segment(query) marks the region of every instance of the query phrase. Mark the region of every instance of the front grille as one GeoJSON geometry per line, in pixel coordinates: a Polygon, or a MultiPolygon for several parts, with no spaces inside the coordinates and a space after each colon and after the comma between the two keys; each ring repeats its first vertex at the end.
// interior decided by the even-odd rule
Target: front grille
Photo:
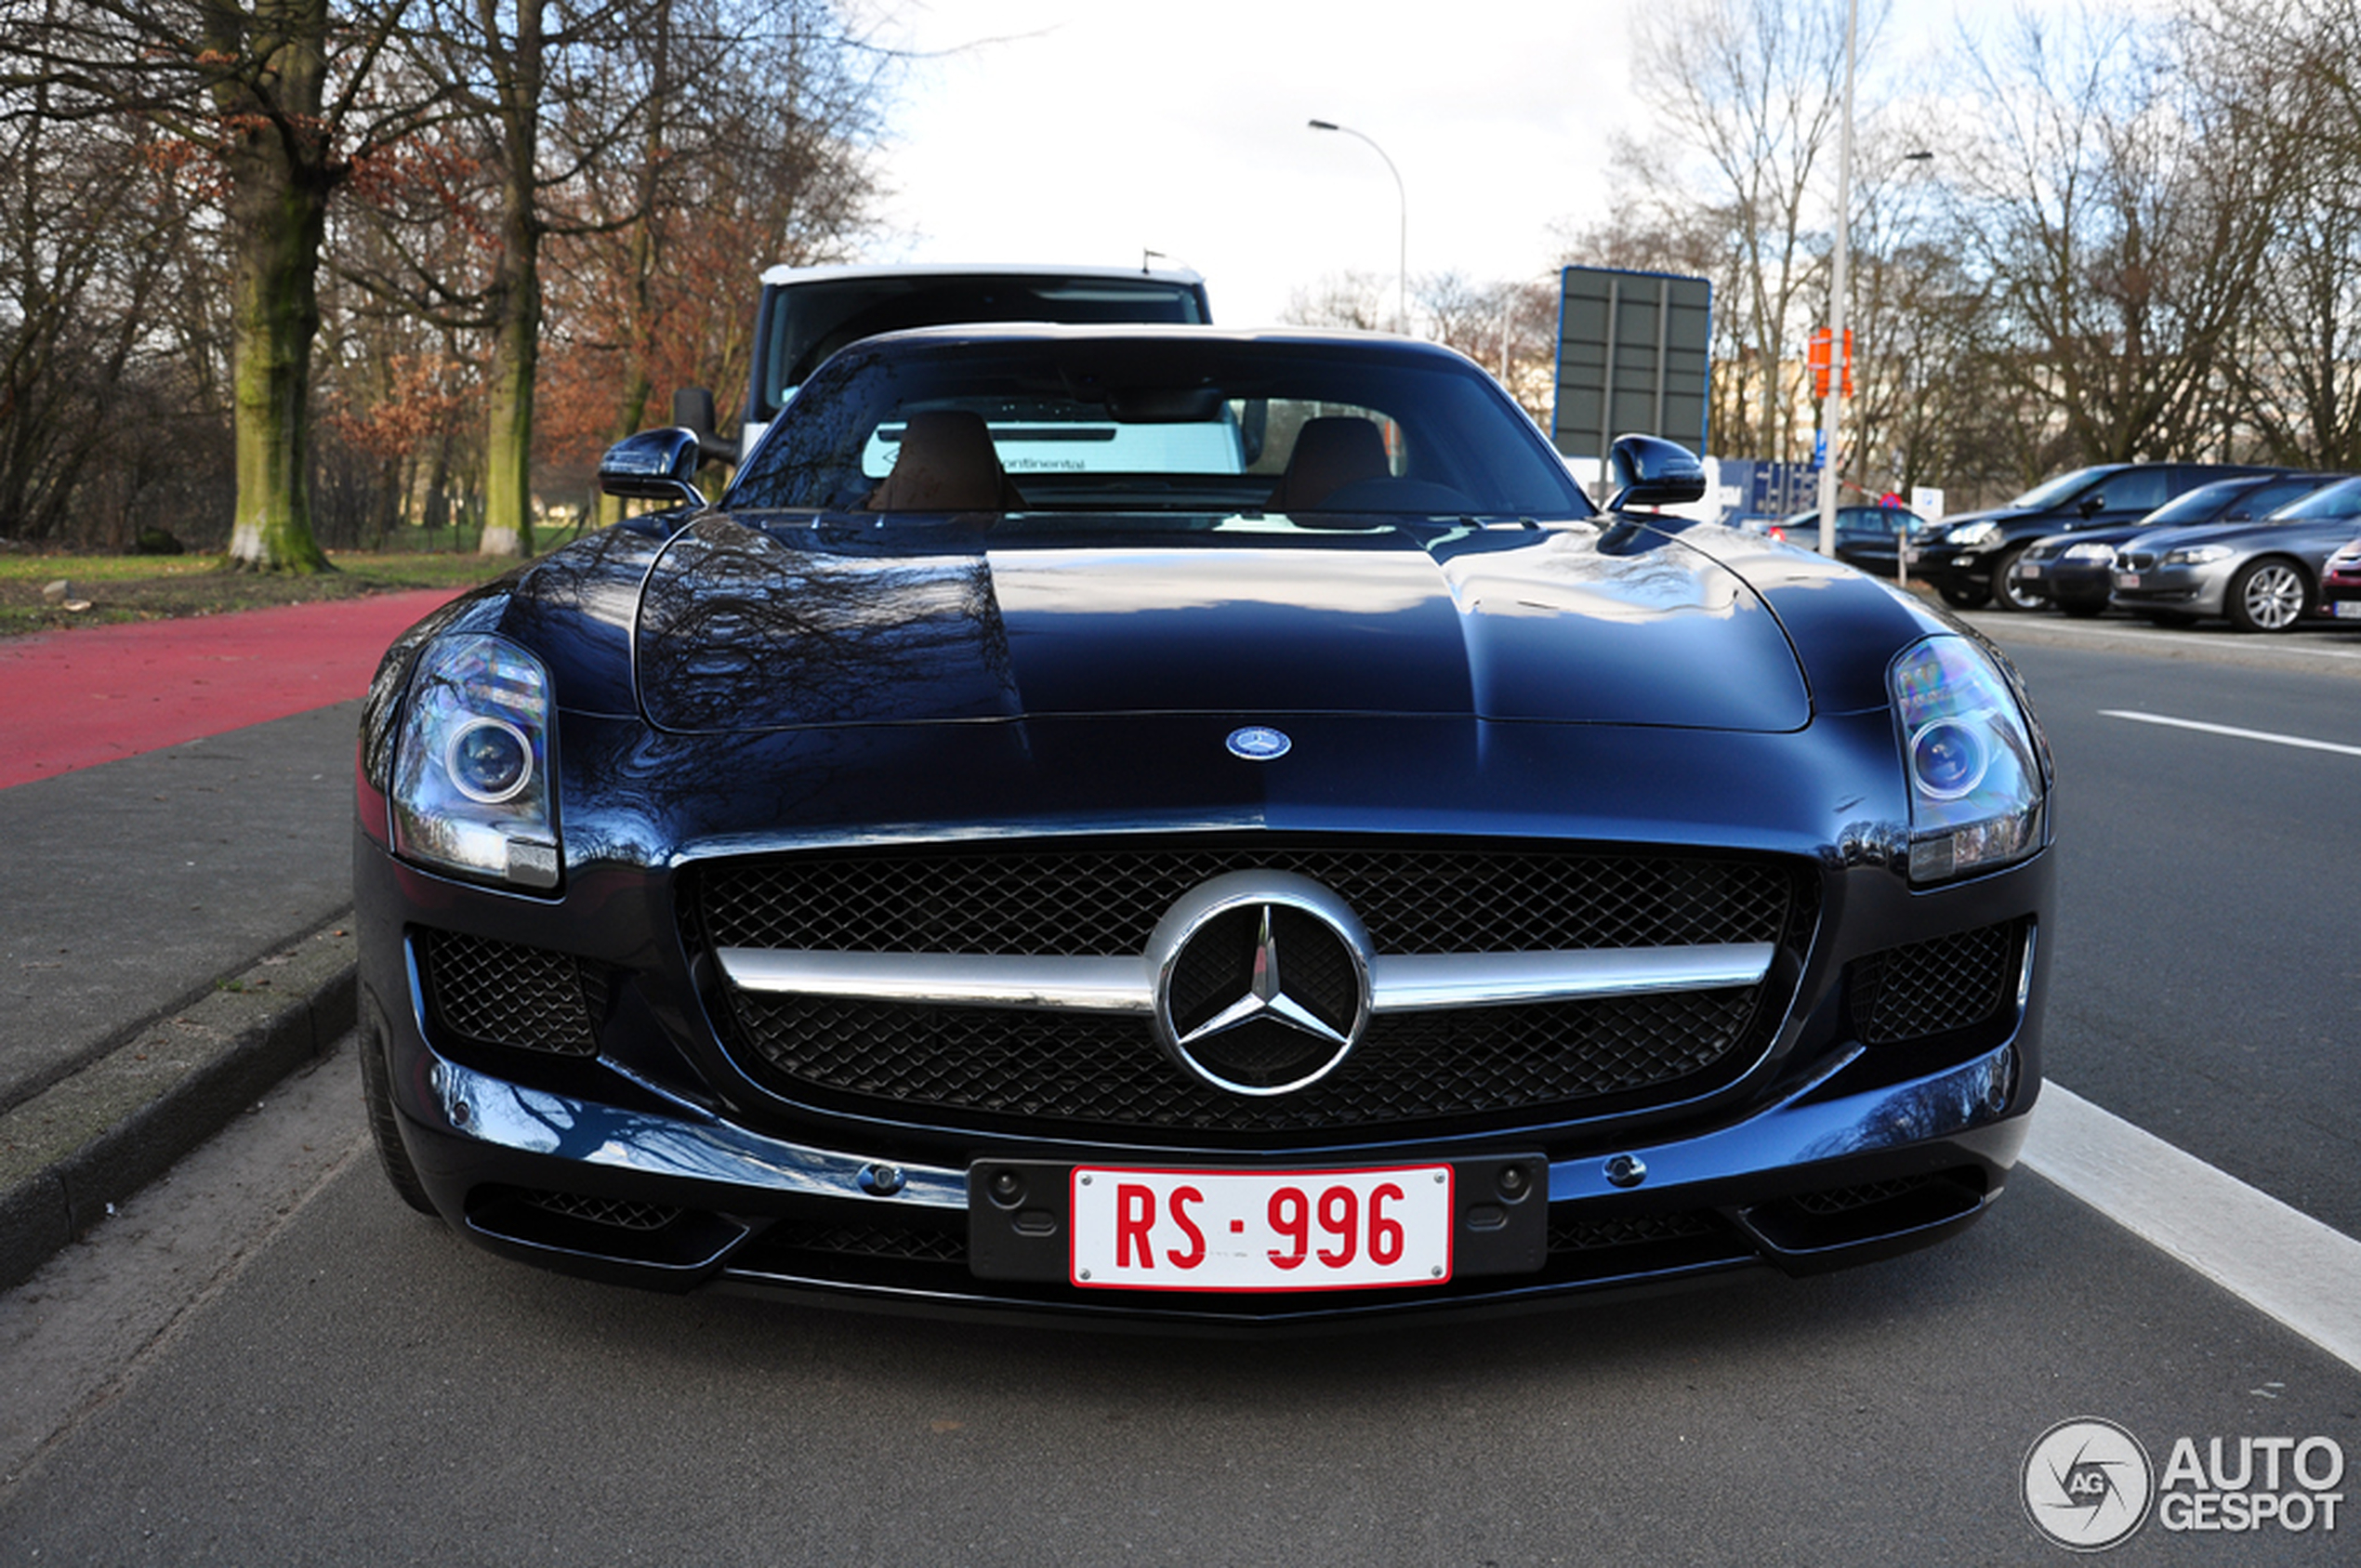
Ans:
{"type": "Polygon", "coordinates": [[[1679,1086],[1742,1055],[1760,987],[1665,995],[1378,1017],[1342,1065],[1314,1086],[1292,1094],[1254,1099],[1220,1092],[1169,1062],[1138,1019],[738,995],[730,1003],[759,1076],[788,1096],[846,1097],[848,1110],[927,1110],[1013,1121],[1080,1123],[1110,1132],[1300,1132],[1515,1113],[1679,1086]]]}
{"type": "Polygon", "coordinates": [[[1931,1037],[1984,1023],[1998,1014],[2011,997],[2023,922],[2007,922],[1884,951],[1856,963],[1851,985],[1851,1007],[1860,1037],[1866,1044],[1881,1045],[1931,1037]]]}
{"type": "Polygon", "coordinates": [[[2131,550],[2117,551],[2115,563],[2119,570],[2144,572],[2155,567],[2158,559],[2157,553],[2151,550],[2135,551],[2131,550]]]}
{"type": "MultiPolygon", "coordinates": [[[[1258,1137],[1383,1127],[1505,1125],[1540,1113],[1599,1113],[1710,1091],[1742,1073],[1769,1034],[1759,986],[1628,998],[1379,1016],[1337,1071],[1300,1092],[1243,1097],[1211,1087],[1167,1059],[1141,1018],[724,992],[721,1008],[728,1043],[747,1073],[785,1098],[857,1114],[908,1115],[1000,1130],[1062,1129],[1141,1141],[1177,1133],[1258,1137]]],[[[1780,862],[1418,845],[1371,848],[1263,843],[944,848],[726,863],[700,868],[683,889],[683,917],[692,947],[1101,957],[1141,954],[1167,909],[1190,889],[1224,873],[1268,868],[1311,876],[1350,902],[1380,954],[1433,954],[1808,941],[1814,881],[1780,862]]],[[[1238,1061],[1233,1082],[1286,1081],[1299,1062],[1238,1061]]],[[[1174,998],[1185,1014],[1200,980],[1228,994],[1236,977],[1179,975],[1174,998]]]]}
{"type": "Polygon", "coordinates": [[[1773,862],[1499,850],[1327,848],[1265,846],[910,850],[731,863],[703,869],[690,896],[706,941],[716,946],[856,952],[1111,955],[1142,953],[1155,925],[1180,894],[1220,874],[1250,869],[1282,870],[1312,877],[1352,903],[1378,951],[1394,955],[1532,951],[1780,941],[1796,891],[1794,875],[1773,862]]]}
{"type": "Polygon", "coordinates": [[[479,1043],[563,1055],[596,1055],[594,999],[602,1008],[605,988],[601,970],[564,954],[450,931],[431,929],[422,932],[423,972],[430,1008],[442,1034],[479,1043]]]}

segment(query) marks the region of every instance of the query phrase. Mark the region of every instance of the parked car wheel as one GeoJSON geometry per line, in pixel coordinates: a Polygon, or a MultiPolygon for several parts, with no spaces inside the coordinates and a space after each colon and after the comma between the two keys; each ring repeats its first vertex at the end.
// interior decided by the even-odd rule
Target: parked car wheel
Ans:
{"type": "Polygon", "coordinates": [[[1982,587],[1957,587],[1944,585],[1939,590],[1946,603],[1956,609],[1972,609],[1980,607],[1990,600],[1992,595],[1982,587]]]}
{"type": "Polygon", "coordinates": [[[1998,557],[1992,570],[1991,599],[1996,608],[2009,612],[2025,613],[2045,608],[2049,602],[2047,594],[2013,578],[2013,570],[2027,547],[2021,545],[1998,557]]]}
{"type": "Polygon", "coordinates": [[[2234,627],[2242,632],[2285,632],[2300,619],[2309,598],[2309,586],[2299,567],[2282,559],[2263,558],[2242,568],[2230,584],[2224,601],[2225,613],[2234,627]]]}

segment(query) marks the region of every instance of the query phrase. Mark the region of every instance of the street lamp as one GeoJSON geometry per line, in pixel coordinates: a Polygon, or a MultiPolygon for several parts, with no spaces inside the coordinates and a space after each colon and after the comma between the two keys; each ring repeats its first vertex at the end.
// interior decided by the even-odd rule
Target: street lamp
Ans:
{"type": "Polygon", "coordinates": [[[1839,500],[1837,477],[1840,465],[1849,258],[1849,206],[1853,129],[1854,73],[1858,0],[1848,0],[1843,94],[1841,110],[1837,203],[1833,256],[1828,379],[1825,395],[1822,429],[1825,440],[1825,456],[1819,477],[1819,552],[1833,558],[1839,500]]]}
{"type": "Polygon", "coordinates": [[[1314,118],[1308,121],[1309,128],[1322,131],[1338,132],[1356,138],[1372,148],[1385,164],[1396,183],[1400,217],[1398,265],[1397,330],[1407,333],[1406,290],[1406,191],[1398,170],[1392,160],[1376,141],[1359,131],[1325,120],[1314,118]]]}

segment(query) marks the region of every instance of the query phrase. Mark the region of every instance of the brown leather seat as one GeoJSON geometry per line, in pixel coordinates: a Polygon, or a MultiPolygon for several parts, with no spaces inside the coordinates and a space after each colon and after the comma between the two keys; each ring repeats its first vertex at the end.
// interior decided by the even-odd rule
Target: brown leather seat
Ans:
{"type": "Polygon", "coordinates": [[[891,512],[959,512],[1009,510],[1021,504],[1000,464],[983,417],[968,410],[918,412],[907,419],[893,468],[868,497],[864,509],[891,512]]]}
{"type": "Polygon", "coordinates": [[[1391,466],[1378,425],[1360,416],[1322,416],[1307,420],[1299,432],[1285,472],[1266,507],[1271,511],[1318,509],[1334,491],[1363,481],[1391,477],[1391,466]]]}

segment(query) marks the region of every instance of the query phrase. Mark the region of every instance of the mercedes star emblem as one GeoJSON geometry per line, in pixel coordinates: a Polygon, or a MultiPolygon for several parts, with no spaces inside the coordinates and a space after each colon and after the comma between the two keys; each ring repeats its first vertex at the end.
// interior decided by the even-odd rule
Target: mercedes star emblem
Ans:
{"type": "Polygon", "coordinates": [[[1160,1044],[1180,1066],[1213,1087],[1246,1096],[1275,1096],[1306,1087],[1339,1066],[1365,1031],[1371,1012],[1370,942],[1361,922],[1342,898],[1315,881],[1292,873],[1249,871],[1216,876],[1180,898],[1160,921],[1147,949],[1155,990],[1154,1022],[1160,1044]]]}
{"type": "Polygon", "coordinates": [[[1268,726],[1246,726],[1232,731],[1226,739],[1227,749],[1233,755],[1249,761],[1270,761],[1286,755],[1291,748],[1291,738],[1283,731],[1268,726]]]}

